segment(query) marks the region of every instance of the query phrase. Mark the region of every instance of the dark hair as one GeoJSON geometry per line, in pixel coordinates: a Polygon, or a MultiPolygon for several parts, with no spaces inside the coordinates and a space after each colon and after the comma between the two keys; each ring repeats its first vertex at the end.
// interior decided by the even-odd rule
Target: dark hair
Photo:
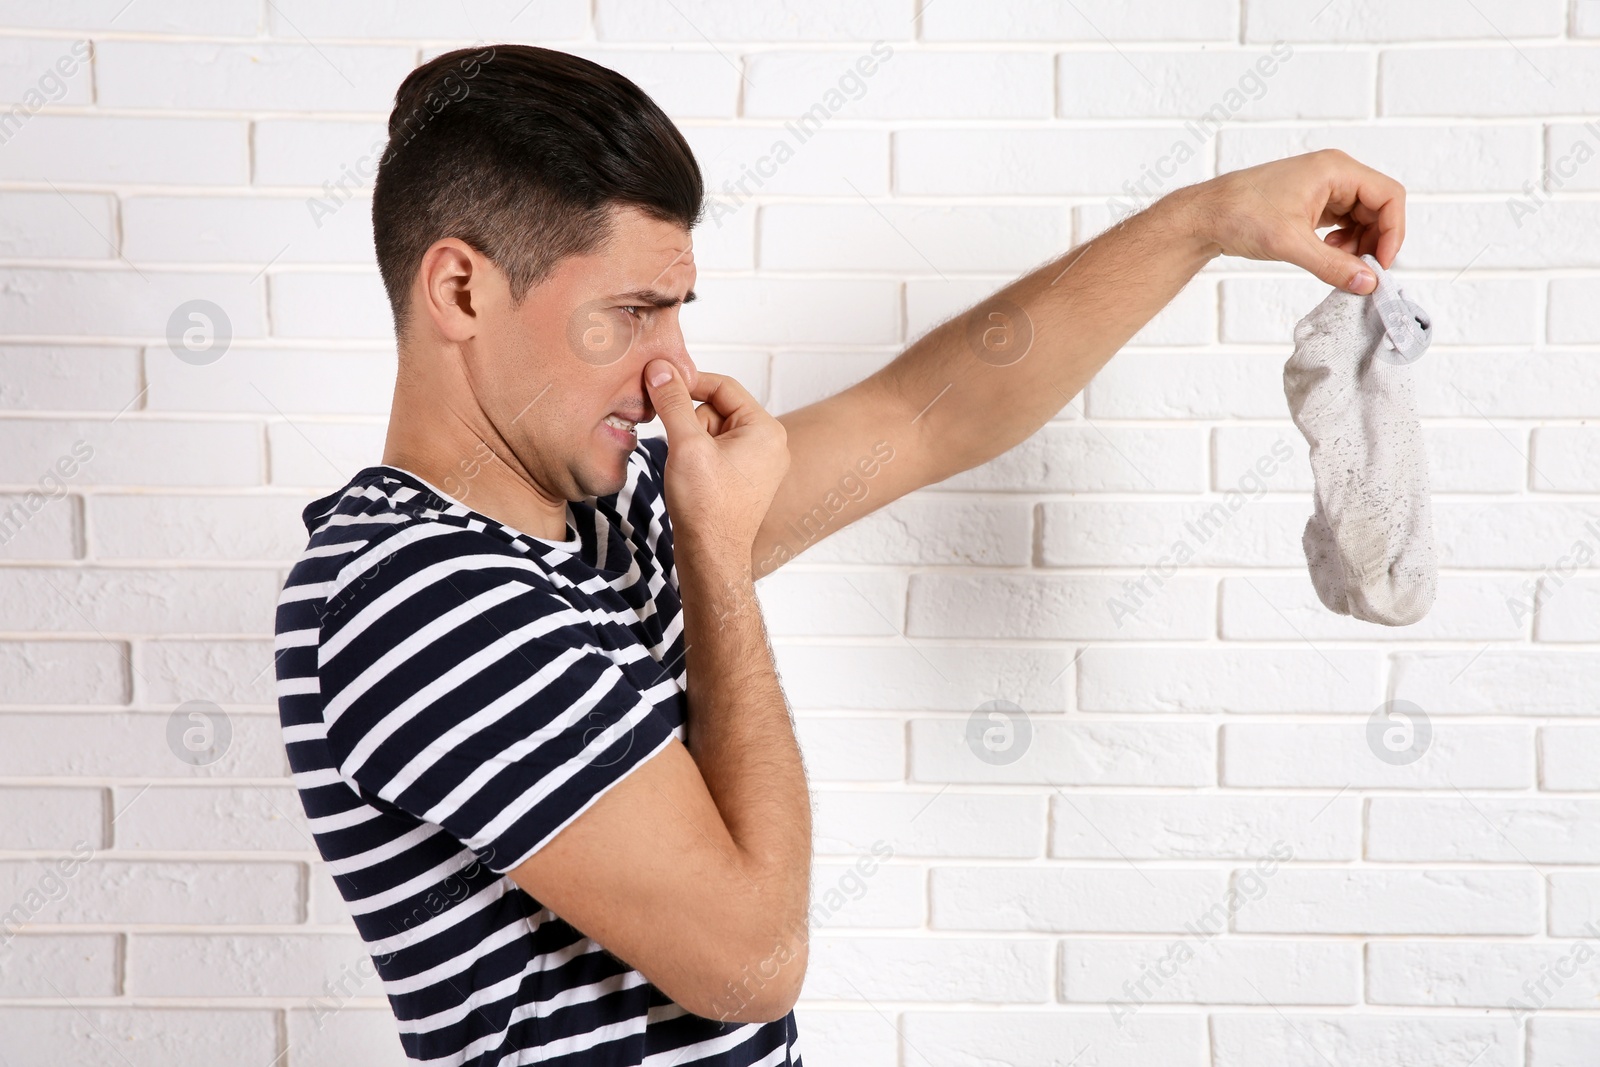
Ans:
{"type": "Polygon", "coordinates": [[[683,135],[648,95],[622,74],[572,54],[524,44],[450,51],[414,69],[399,86],[388,125],[389,140],[376,174],[372,208],[376,256],[394,315],[397,336],[403,336],[411,284],[426,249],[444,237],[460,238],[489,259],[508,276],[513,302],[518,302],[565,257],[594,251],[610,237],[610,210],[617,204],[634,205],[650,217],[693,229],[703,211],[704,187],[700,170],[683,135]]]}

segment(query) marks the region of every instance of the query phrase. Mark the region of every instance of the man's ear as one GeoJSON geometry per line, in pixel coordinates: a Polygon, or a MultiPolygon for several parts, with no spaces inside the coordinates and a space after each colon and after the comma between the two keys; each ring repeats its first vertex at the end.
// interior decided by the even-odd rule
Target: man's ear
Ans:
{"type": "Polygon", "coordinates": [[[479,329],[480,321],[474,301],[475,290],[481,290],[486,282],[487,263],[482,256],[459,238],[443,238],[431,245],[422,258],[419,275],[420,297],[419,305],[439,334],[449,341],[462,342],[471,339],[479,329]]]}

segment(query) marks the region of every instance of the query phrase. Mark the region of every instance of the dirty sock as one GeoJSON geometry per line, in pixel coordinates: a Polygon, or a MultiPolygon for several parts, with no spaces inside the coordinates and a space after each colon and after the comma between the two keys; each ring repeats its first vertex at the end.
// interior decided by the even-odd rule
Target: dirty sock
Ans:
{"type": "Polygon", "coordinates": [[[1372,255],[1361,256],[1379,281],[1375,292],[1365,297],[1337,288],[1294,327],[1295,351],[1284,367],[1284,387],[1292,418],[1309,443],[1316,506],[1301,538],[1311,579],[1321,601],[1334,612],[1385,625],[1407,625],[1424,617],[1434,601],[1437,579],[1426,455],[1411,381],[1413,364],[1432,341],[1432,323],[1426,312],[1412,304],[1372,255]]]}

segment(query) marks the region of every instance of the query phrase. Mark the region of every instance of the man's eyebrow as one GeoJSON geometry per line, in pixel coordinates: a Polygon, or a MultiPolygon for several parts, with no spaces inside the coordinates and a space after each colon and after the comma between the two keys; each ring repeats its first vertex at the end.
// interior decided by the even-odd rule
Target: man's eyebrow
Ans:
{"type": "Polygon", "coordinates": [[[633,301],[638,304],[645,304],[661,308],[667,308],[691,302],[697,299],[697,294],[691,289],[682,299],[650,288],[646,288],[617,294],[616,299],[633,301]]]}

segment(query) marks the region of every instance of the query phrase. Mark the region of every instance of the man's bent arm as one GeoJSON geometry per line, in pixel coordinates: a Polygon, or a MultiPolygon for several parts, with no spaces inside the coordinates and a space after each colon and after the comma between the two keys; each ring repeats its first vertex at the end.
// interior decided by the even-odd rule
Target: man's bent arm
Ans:
{"type": "Polygon", "coordinates": [[[809,791],[789,709],[777,678],[747,556],[713,554],[680,544],[676,549],[685,623],[689,710],[685,741],[723,818],[748,881],[749,913],[766,917],[766,927],[755,933],[764,953],[741,974],[728,976],[736,990],[757,990],[770,980],[789,996],[796,996],[806,965],[812,827],[809,791]]]}

